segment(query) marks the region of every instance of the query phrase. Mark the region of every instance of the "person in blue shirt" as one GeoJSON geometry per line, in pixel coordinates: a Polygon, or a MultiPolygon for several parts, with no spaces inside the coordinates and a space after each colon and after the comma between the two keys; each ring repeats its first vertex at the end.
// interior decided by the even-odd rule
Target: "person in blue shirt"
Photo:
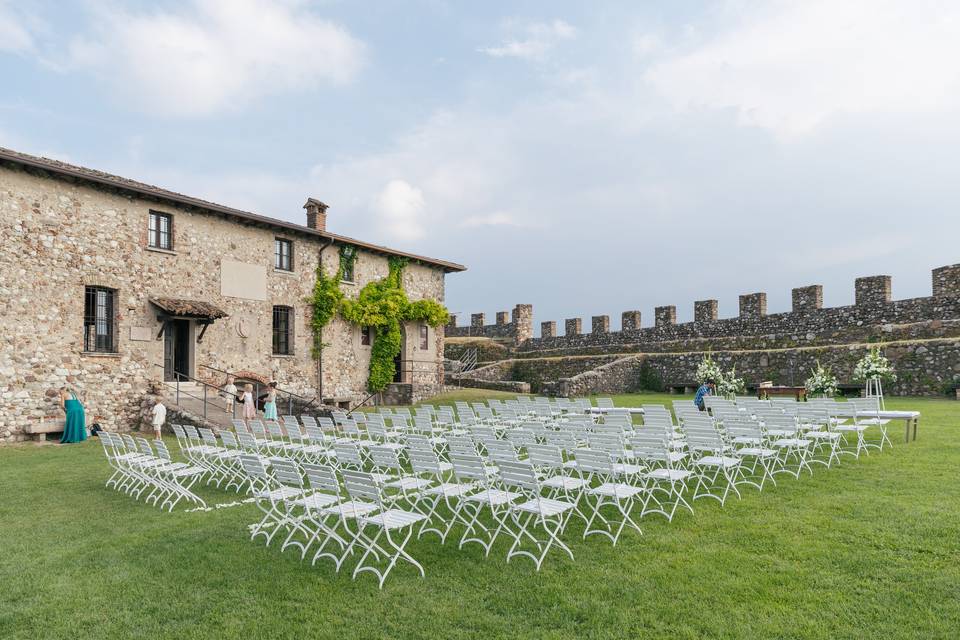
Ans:
{"type": "Polygon", "coordinates": [[[715,388],[715,381],[711,380],[707,380],[697,389],[694,401],[699,410],[702,411],[706,409],[704,400],[705,396],[713,395],[715,388]]]}

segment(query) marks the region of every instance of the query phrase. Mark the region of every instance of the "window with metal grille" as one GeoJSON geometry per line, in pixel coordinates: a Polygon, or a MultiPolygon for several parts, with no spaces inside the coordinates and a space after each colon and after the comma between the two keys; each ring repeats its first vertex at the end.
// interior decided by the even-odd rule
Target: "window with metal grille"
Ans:
{"type": "Polygon", "coordinates": [[[149,214],[148,239],[148,245],[153,248],[157,248],[167,250],[173,250],[173,236],[172,232],[173,220],[172,215],[168,214],[151,211],[149,214]]]}
{"type": "Polygon", "coordinates": [[[346,245],[341,248],[340,257],[340,265],[342,273],[341,277],[342,281],[351,283],[355,282],[355,266],[356,256],[354,247],[346,245]]]}
{"type": "Polygon", "coordinates": [[[293,244],[291,240],[275,238],[275,268],[280,270],[293,271],[293,244]]]}
{"type": "Polygon", "coordinates": [[[281,306],[273,306],[273,354],[278,355],[292,355],[293,351],[293,327],[292,323],[293,315],[293,311],[291,307],[281,306]]]}
{"type": "Polygon", "coordinates": [[[372,344],[371,328],[367,326],[361,328],[361,345],[368,346],[372,344]]]}
{"type": "Polygon", "coordinates": [[[108,288],[87,286],[85,290],[84,335],[84,351],[91,352],[116,352],[115,335],[115,305],[116,291],[108,288]]]}
{"type": "Polygon", "coordinates": [[[428,329],[427,325],[420,325],[419,332],[420,330],[420,349],[425,350],[429,349],[428,329]]]}

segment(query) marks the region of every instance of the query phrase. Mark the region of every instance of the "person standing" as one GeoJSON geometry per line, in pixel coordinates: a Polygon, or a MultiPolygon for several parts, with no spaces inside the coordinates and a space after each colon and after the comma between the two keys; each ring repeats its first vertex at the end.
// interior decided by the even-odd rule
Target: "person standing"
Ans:
{"type": "Polygon", "coordinates": [[[238,390],[236,385],[234,376],[229,375],[222,390],[226,405],[225,409],[227,413],[233,413],[235,401],[237,400],[237,396],[238,390]]]}
{"type": "Polygon", "coordinates": [[[85,441],[87,436],[86,432],[84,408],[74,392],[66,387],[62,387],[59,392],[60,401],[59,403],[61,408],[65,414],[65,427],[60,443],[75,443],[85,441]]]}
{"type": "Polygon", "coordinates": [[[697,389],[694,401],[700,411],[704,411],[706,410],[704,397],[714,394],[715,387],[715,383],[712,379],[708,379],[697,389]]]}
{"type": "Polygon", "coordinates": [[[253,392],[253,384],[247,383],[244,388],[244,392],[242,397],[243,407],[243,419],[248,420],[253,420],[257,418],[257,412],[256,403],[253,392]]]}
{"type": "Polygon", "coordinates": [[[269,420],[277,420],[278,417],[276,401],[277,394],[276,387],[277,382],[271,382],[263,404],[264,410],[264,419],[269,420]]]}
{"type": "Polygon", "coordinates": [[[162,427],[165,421],[166,415],[166,408],[159,398],[158,398],[152,410],[152,423],[155,436],[155,439],[160,440],[162,427]]]}

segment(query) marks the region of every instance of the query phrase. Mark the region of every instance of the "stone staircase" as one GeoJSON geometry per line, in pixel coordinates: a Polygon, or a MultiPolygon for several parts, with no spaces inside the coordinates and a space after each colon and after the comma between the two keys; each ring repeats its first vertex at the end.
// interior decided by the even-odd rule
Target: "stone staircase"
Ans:
{"type": "MultiPolygon", "coordinates": [[[[204,399],[204,385],[193,382],[179,382],[179,395],[175,383],[165,383],[160,386],[164,403],[168,411],[168,422],[184,422],[217,430],[232,428],[231,421],[234,415],[226,411],[226,402],[211,387],[206,388],[206,403],[204,399]]],[[[239,415],[239,405],[236,413],[239,415]]]]}

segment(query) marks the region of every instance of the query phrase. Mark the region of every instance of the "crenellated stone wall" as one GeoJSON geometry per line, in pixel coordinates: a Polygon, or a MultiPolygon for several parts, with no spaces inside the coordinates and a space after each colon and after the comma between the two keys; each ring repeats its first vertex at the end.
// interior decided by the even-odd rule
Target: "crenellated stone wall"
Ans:
{"type": "Polygon", "coordinates": [[[457,326],[457,314],[451,314],[448,323],[444,329],[446,337],[476,337],[489,338],[508,341],[514,344],[520,344],[533,337],[533,314],[532,305],[526,304],[517,304],[511,312],[503,311],[495,313],[495,324],[486,324],[486,315],[482,313],[473,313],[470,317],[470,324],[466,326],[457,326]]]}
{"type": "MultiPolygon", "coordinates": [[[[591,330],[584,334],[581,318],[566,319],[564,335],[558,335],[556,321],[541,322],[541,336],[515,345],[510,357],[515,360],[531,360],[527,368],[541,367],[544,371],[532,384],[545,390],[558,389],[550,383],[577,376],[564,375],[562,360],[575,356],[642,356],[650,362],[671,363],[661,366],[665,384],[691,382],[693,370],[684,354],[695,353],[697,363],[704,352],[724,353],[740,375],[785,384],[799,384],[809,375],[810,359],[802,355],[821,351],[836,361],[841,382],[848,382],[853,373],[850,359],[836,354],[863,353],[865,344],[897,345],[884,348],[899,356],[905,369],[905,376],[887,391],[904,394],[937,394],[960,370],[960,360],[950,361],[956,353],[950,345],[960,336],[960,264],[932,270],[932,296],[893,301],[891,277],[885,275],[856,278],[854,305],[824,308],[822,285],[801,286],[792,290],[792,312],[768,314],[766,292],[740,295],[738,317],[718,319],[718,301],[702,300],[694,303],[694,321],[677,324],[675,306],[655,307],[654,326],[640,327],[641,311],[623,311],[621,331],[609,331],[609,315],[592,316],[591,330]],[[768,354],[754,362],[747,353],[768,354]],[[735,354],[744,354],[742,366],[735,354]]],[[[609,372],[630,369],[624,363],[613,367],[608,362],[599,367],[605,374],[596,376],[591,370],[582,372],[593,386],[611,378],[609,372]]]]}

